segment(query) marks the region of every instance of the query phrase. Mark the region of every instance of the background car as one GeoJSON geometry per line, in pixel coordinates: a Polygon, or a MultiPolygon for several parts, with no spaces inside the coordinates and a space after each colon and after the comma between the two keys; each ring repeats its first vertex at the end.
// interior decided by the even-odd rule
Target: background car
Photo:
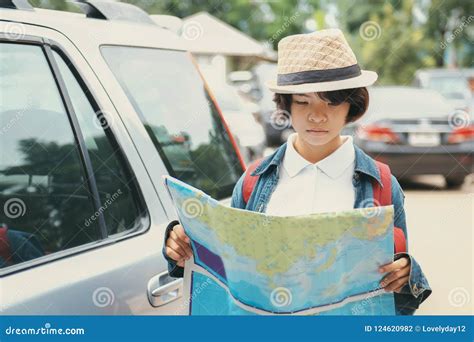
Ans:
{"type": "Polygon", "coordinates": [[[229,127],[235,138],[245,162],[248,163],[263,156],[263,152],[266,146],[265,134],[261,124],[257,119],[258,106],[249,102],[245,103],[243,99],[239,96],[238,91],[232,86],[216,77],[211,76],[210,73],[204,73],[205,78],[209,85],[219,107],[229,127]]]}
{"type": "Polygon", "coordinates": [[[265,84],[266,81],[276,79],[277,75],[277,65],[274,63],[260,63],[251,70],[255,76],[255,81],[260,93],[260,97],[256,100],[260,108],[260,119],[264,128],[268,146],[278,146],[285,142],[290,134],[294,132],[294,131],[291,125],[291,119],[289,113],[282,112],[277,110],[275,102],[273,101],[274,93],[269,90],[265,84]]]}
{"type": "Polygon", "coordinates": [[[467,72],[459,69],[424,69],[416,71],[413,85],[422,88],[435,90],[441,93],[456,109],[463,110],[467,112],[472,112],[472,96],[468,81],[467,72]]]}
{"type": "Polygon", "coordinates": [[[403,178],[415,175],[434,174],[440,174],[444,176],[448,186],[454,187],[462,185],[465,176],[473,172],[474,128],[471,117],[466,117],[465,112],[456,111],[450,103],[436,91],[409,87],[378,87],[370,89],[370,100],[368,112],[356,123],[347,127],[345,132],[353,135],[355,143],[367,153],[376,159],[388,164],[396,177],[403,178]]]}

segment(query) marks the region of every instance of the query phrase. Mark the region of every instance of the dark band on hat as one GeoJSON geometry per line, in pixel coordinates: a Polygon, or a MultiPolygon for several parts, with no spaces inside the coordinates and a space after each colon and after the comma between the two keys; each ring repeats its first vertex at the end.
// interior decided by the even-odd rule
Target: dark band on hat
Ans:
{"type": "Polygon", "coordinates": [[[295,85],[307,83],[314,83],[343,80],[353,78],[361,75],[361,70],[358,64],[356,64],[346,67],[323,70],[314,70],[298,72],[286,74],[279,74],[277,77],[277,85],[280,86],[291,85],[295,85]]]}

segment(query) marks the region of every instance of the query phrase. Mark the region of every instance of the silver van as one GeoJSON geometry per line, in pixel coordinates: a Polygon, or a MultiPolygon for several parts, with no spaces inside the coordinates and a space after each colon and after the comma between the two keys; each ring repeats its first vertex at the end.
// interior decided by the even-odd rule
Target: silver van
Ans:
{"type": "Polygon", "coordinates": [[[160,27],[143,11],[129,4],[99,1],[81,1],[82,14],[32,8],[26,0],[0,1],[0,53],[0,314],[21,315],[90,314],[95,315],[177,315],[182,305],[182,280],[170,277],[167,272],[167,264],[161,252],[166,224],[177,217],[162,181],[162,175],[172,175],[227,203],[233,188],[245,166],[230,134],[182,40],[174,33],[160,27]]]}

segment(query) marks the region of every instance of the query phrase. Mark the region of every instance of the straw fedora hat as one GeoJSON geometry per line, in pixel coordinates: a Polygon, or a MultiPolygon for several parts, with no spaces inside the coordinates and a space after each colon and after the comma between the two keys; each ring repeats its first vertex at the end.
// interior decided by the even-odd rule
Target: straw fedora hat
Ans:
{"type": "Polygon", "coordinates": [[[270,90],[277,93],[303,93],[329,91],[370,86],[378,79],[377,72],[361,70],[354,54],[340,29],[328,29],[306,34],[293,35],[283,38],[278,45],[278,56],[277,79],[266,82],[270,90]]]}

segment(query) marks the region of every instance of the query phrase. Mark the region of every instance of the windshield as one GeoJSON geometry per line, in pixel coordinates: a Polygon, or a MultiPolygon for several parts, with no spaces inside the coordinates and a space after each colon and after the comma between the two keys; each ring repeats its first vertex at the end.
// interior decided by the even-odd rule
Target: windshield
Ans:
{"type": "Polygon", "coordinates": [[[171,175],[202,190],[217,199],[229,197],[237,180],[243,172],[242,167],[220,117],[206,90],[197,70],[185,52],[144,48],[108,46],[101,48],[103,56],[140,117],[168,170],[171,175]]]}
{"type": "Polygon", "coordinates": [[[439,94],[430,90],[406,89],[407,90],[393,89],[372,89],[370,92],[370,98],[368,112],[363,118],[368,120],[381,119],[408,119],[446,117],[453,112],[452,106],[439,94]]]}
{"type": "Polygon", "coordinates": [[[454,77],[448,77],[444,76],[442,77],[434,77],[430,79],[429,84],[429,88],[435,90],[439,92],[444,96],[448,98],[455,99],[463,99],[466,97],[467,85],[466,81],[460,76],[454,77]]]}

